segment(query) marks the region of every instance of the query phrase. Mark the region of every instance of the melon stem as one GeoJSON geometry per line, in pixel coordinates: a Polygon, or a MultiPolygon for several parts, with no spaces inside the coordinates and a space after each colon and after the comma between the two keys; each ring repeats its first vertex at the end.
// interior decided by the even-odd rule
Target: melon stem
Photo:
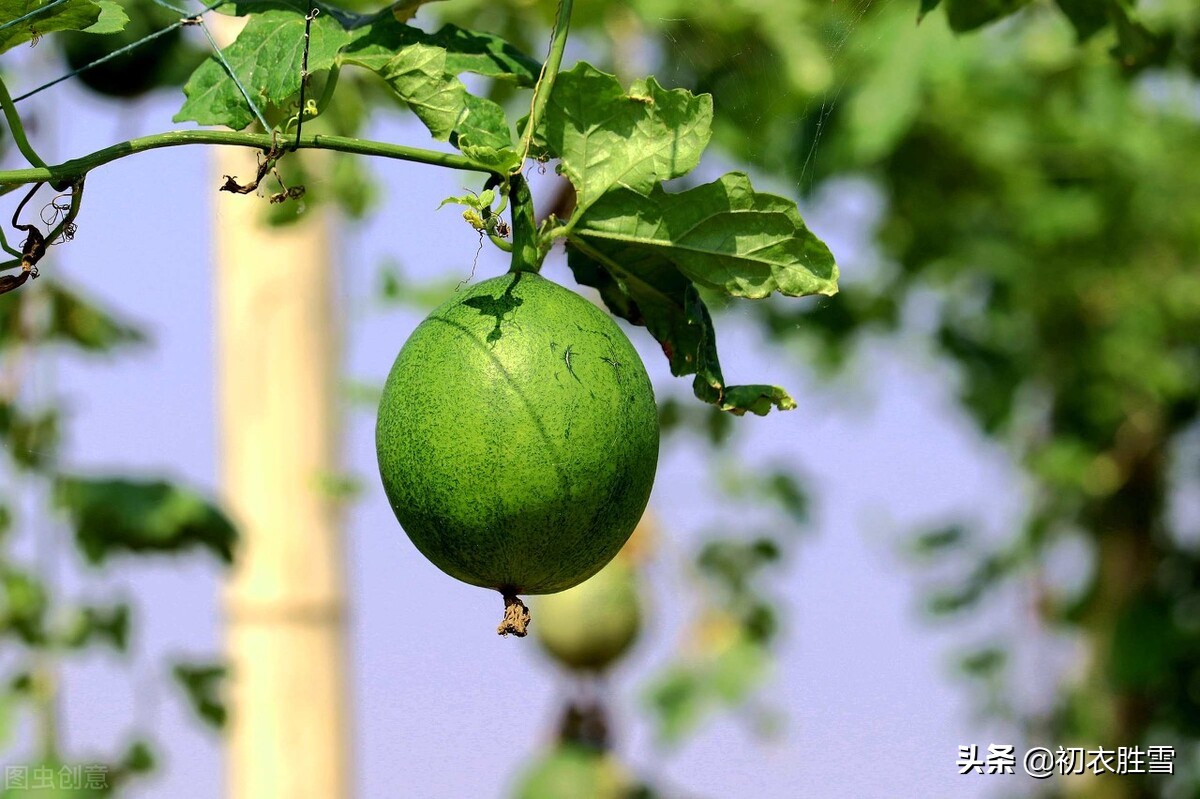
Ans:
{"type": "Polygon", "coordinates": [[[528,609],[521,599],[514,594],[504,593],[505,609],[505,615],[497,630],[499,635],[506,636],[510,634],[520,637],[525,637],[530,620],[530,614],[528,609]]]}

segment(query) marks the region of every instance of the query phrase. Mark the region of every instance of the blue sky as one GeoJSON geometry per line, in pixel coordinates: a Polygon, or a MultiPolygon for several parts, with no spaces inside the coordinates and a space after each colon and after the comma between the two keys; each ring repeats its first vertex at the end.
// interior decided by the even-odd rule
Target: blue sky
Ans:
{"type": "MultiPolygon", "coordinates": [[[[817,502],[816,524],[774,584],[789,613],[781,661],[761,700],[785,716],[781,737],[763,743],[736,717],[717,718],[677,752],[658,751],[635,703],[639,688],[670,656],[687,613],[684,569],[694,541],[718,514],[702,447],[683,438],[665,448],[652,503],[667,538],[651,571],[651,633],[609,686],[619,705],[619,753],[630,766],[702,796],[981,797],[1015,785],[1013,777],[959,778],[955,764],[958,744],[986,745],[1002,734],[975,723],[964,687],[949,676],[953,649],[989,635],[987,627],[932,629],[921,619],[914,569],[897,555],[903,531],[968,509],[998,527],[1013,517],[1020,488],[1003,453],[981,443],[955,407],[947,374],[919,355],[872,344],[862,367],[833,390],[806,372],[799,360],[764,348],[737,308],[717,325],[728,380],[776,383],[790,388],[801,406],[793,412],[737,421],[748,431],[736,450],[742,458],[791,459],[809,476],[817,502]]],[[[346,420],[345,468],[365,477],[366,491],[346,516],[356,791],[359,797],[501,797],[527,759],[547,741],[565,684],[531,641],[497,638],[498,597],[448,578],[420,557],[396,524],[374,474],[373,417],[357,409],[346,420]],[[424,615],[415,622],[405,609],[413,596],[422,597],[424,615]]],[[[178,148],[144,154],[103,168],[90,176],[77,239],[45,259],[43,275],[67,277],[150,332],[152,345],[99,361],[44,356],[39,374],[75,412],[67,429],[67,458],[72,467],[169,474],[214,491],[217,471],[209,230],[225,216],[250,212],[257,199],[217,193],[204,148],[178,148]]],[[[166,656],[219,652],[218,571],[200,559],[129,561],[103,577],[75,573],[64,546],[58,577],[69,590],[99,595],[113,590],[136,601],[136,652],[130,660],[95,652],[66,669],[66,735],[79,754],[150,727],[163,747],[163,769],[133,796],[212,799],[221,795],[220,741],[191,721],[167,678],[166,656]]],[[[419,165],[375,162],[385,201],[367,224],[347,235],[340,273],[348,377],[380,382],[419,315],[373,308],[371,295],[378,264],[391,257],[413,278],[467,277],[478,240],[453,209],[435,210],[441,197],[460,192],[462,176],[419,165]]],[[[42,121],[34,135],[43,157],[56,162],[132,136],[167,129],[178,101],[172,94],[118,110],[66,83],[21,106],[42,121]]],[[[870,203],[854,192],[835,196],[807,219],[833,246],[852,281],[870,203]]],[[[671,378],[656,344],[641,329],[630,331],[660,394],[686,395],[688,382],[671,378]]],[[[378,137],[421,143],[424,131],[392,120],[371,132],[378,137]]],[[[480,280],[505,269],[499,254],[486,249],[475,274],[480,280]]],[[[1025,623],[1012,606],[984,621],[999,628],[1025,623]]],[[[545,274],[573,286],[557,258],[545,274]]]]}

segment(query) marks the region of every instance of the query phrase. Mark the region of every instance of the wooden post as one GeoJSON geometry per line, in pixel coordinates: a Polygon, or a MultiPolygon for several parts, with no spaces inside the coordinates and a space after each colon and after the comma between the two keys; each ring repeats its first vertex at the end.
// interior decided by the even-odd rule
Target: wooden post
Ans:
{"type": "MultiPolygon", "coordinates": [[[[339,799],[348,795],[343,561],[335,500],[322,490],[321,477],[337,469],[336,394],[338,339],[331,261],[329,213],[317,209],[296,225],[274,230],[261,224],[265,199],[219,194],[214,216],[220,433],[223,497],[243,533],[237,561],[226,589],[227,647],[231,671],[227,796],[235,799],[339,799]]],[[[218,148],[213,189],[225,174],[252,178],[256,164],[253,150],[218,148]]]]}

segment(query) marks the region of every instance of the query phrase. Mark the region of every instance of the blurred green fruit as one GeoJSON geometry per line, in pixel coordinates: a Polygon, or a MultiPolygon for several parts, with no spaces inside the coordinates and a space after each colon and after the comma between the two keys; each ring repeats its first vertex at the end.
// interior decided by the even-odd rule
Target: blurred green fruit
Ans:
{"type": "Polygon", "coordinates": [[[582,671],[603,671],[626,653],[637,638],[641,626],[642,610],[637,576],[633,568],[622,558],[617,558],[592,577],[581,584],[563,592],[538,598],[533,605],[536,621],[533,627],[537,639],[550,656],[566,667],[582,671]]]}

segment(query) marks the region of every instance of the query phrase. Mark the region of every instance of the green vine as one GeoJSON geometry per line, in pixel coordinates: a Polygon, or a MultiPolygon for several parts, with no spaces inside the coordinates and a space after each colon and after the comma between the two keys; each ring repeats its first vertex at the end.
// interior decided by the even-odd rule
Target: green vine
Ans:
{"type": "Polygon", "coordinates": [[[543,116],[561,67],[569,32],[573,0],[559,0],[559,3],[548,56],[534,89],[530,112],[522,136],[522,165],[527,161],[538,124],[543,116]]]}
{"type": "Polygon", "coordinates": [[[513,234],[512,261],[510,271],[539,271],[546,252],[539,239],[532,197],[521,171],[528,158],[538,124],[544,113],[560,69],[568,35],[573,4],[572,0],[560,0],[548,56],[534,88],[531,109],[522,137],[521,163],[509,178],[509,189],[513,234]]]}
{"type": "Polygon", "coordinates": [[[22,122],[4,82],[0,78],[0,104],[17,148],[33,166],[43,168],[47,166],[32,147],[27,138],[22,122]]]}
{"type": "MultiPolygon", "coordinates": [[[[127,156],[156,149],[188,145],[224,145],[248,147],[268,152],[276,145],[275,137],[265,134],[210,130],[193,131],[170,131],[121,142],[60,164],[0,172],[0,196],[30,183],[48,182],[60,189],[96,168],[127,156]]],[[[326,150],[401,160],[459,170],[493,174],[495,170],[464,155],[334,135],[309,134],[301,137],[298,149],[326,150]]]]}

